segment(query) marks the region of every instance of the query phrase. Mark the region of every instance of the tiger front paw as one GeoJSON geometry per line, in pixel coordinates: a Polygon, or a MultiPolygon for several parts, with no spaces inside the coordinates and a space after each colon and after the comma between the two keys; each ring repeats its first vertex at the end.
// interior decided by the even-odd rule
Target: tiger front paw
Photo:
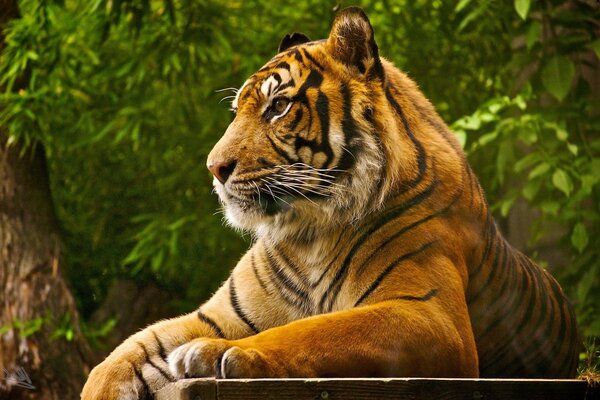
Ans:
{"type": "Polygon", "coordinates": [[[136,379],[134,369],[131,364],[107,359],[93,369],[90,374],[81,394],[81,400],[132,400],[145,399],[149,393],[144,393],[144,388],[140,381],[136,379]]]}
{"type": "Polygon", "coordinates": [[[117,351],[94,368],[91,372],[81,394],[81,400],[139,400],[152,399],[155,392],[176,379],[170,375],[165,361],[157,354],[149,353],[146,347],[141,344],[137,344],[134,351],[123,352],[117,351]]]}
{"type": "Polygon", "coordinates": [[[213,339],[204,338],[194,340],[175,349],[168,357],[169,370],[177,379],[196,377],[239,378],[252,378],[285,377],[286,373],[279,365],[256,348],[243,348],[237,343],[221,339],[213,339]]]}

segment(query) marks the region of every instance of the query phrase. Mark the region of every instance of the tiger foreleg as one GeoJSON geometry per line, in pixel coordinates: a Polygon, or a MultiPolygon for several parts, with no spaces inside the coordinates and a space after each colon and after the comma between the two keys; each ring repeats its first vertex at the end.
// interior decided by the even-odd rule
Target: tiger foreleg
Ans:
{"type": "Polygon", "coordinates": [[[476,349],[469,326],[457,327],[454,319],[434,305],[397,301],[387,301],[379,304],[308,318],[270,329],[256,335],[236,340],[212,339],[195,339],[172,352],[168,358],[170,371],[176,378],[212,376],[224,378],[295,377],[353,377],[386,376],[459,377],[478,377],[478,369],[476,349]]]}
{"type": "Polygon", "coordinates": [[[167,356],[173,349],[195,338],[217,336],[213,328],[195,314],[190,314],[181,317],[159,322],[131,336],[119,346],[101,363],[92,370],[81,394],[82,400],[133,400],[151,398],[153,393],[176,379],[169,370],[166,362],[167,356]]]}

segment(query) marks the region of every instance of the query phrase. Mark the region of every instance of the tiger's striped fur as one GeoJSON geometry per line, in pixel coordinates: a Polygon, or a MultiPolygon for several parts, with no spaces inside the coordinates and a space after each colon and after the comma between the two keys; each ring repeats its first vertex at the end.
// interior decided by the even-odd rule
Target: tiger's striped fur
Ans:
{"type": "Polygon", "coordinates": [[[81,397],[85,399],[143,398],[170,381],[186,376],[251,377],[371,376],[496,377],[573,377],[577,366],[578,336],[573,311],[554,278],[504,241],[493,220],[481,188],[456,139],[412,81],[379,55],[370,23],[360,8],[349,8],[338,14],[328,40],[312,42],[300,34],[285,37],[279,53],[243,85],[232,104],[237,116],[209,156],[208,163],[215,176],[215,187],[231,225],[254,232],[256,240],[219,291],[195,313],[155,324],[128,339],[92,372],[81,397]]]}

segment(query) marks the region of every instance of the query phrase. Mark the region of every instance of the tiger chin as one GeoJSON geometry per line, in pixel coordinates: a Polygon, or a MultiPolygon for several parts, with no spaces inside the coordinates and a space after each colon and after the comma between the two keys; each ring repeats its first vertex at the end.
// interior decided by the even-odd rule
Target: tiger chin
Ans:
{"type": "Polygon", "coordinates": [[[231,106],[236,117],[208,157],[207,165],[215,177],[214,185],[230,225],[253,233],[255,241],[214,296],[192,313],[156,323],[128,338],[92,371],[82,393],[82,399],[145,399],[169,383],[185,377],[247,378],[272,377],[574,377],[580,343],[572,307],[553,278],[505,241],[491,216],[484,194],[455,137],[412,81],[379,54],[371,24],[363,11],[353,6],[338,13],[327,39],[313,42],[302,34],[285,35],[275,56],[240,87],[231,106]]]}

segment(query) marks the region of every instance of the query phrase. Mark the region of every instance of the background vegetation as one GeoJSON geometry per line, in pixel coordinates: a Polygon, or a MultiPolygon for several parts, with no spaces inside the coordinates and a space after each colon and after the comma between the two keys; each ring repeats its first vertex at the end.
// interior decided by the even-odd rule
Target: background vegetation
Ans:
{"type": "MultiPolygon", "coordinates": [[[[113,282],[133,279],[139,287],[154,285],[169,295],[168,306],[173,313],[191,310],[215,290],[250,242],[223,226],[204,160],[231,119],[223,88],[237,87],[273,55],[283,34],[299,30],[316,39],[325,37],[337,9],[356,3],[366,9],[374,26],[381,53],[414,78],[460,137],[505,233],[525,238],[521,247],[555,273],[575,305],[581,328],[594,353],[592,338],[600,336],[600,7],[595,0],[514,0],[430,0],[366,1],[342,2],[307,0],[291,2],[199,0],[21,0],[21,17],[7,26],[7,46],[0,60],[0,85],[7,88],[0,96],[0,125],[7,127],[13,141],[43,144],[48,155],[53,196],[65,242],[65,270],[80,311],[86,322],[104,302],[113,282]],[[515,232],[510,215],[514,206],[519,206],[533,223],[525,232],[515,232]],[[29,78],[27,87],[14,93],[11,89],[26,74],[29,78]]],[[[101,329],[87,322],[85,331],[91,337],[108,333],[114,323],[104,318],[101,329]]],[[[68,341],[68,321],[60,326],[65,337],[68,341]]]]}

